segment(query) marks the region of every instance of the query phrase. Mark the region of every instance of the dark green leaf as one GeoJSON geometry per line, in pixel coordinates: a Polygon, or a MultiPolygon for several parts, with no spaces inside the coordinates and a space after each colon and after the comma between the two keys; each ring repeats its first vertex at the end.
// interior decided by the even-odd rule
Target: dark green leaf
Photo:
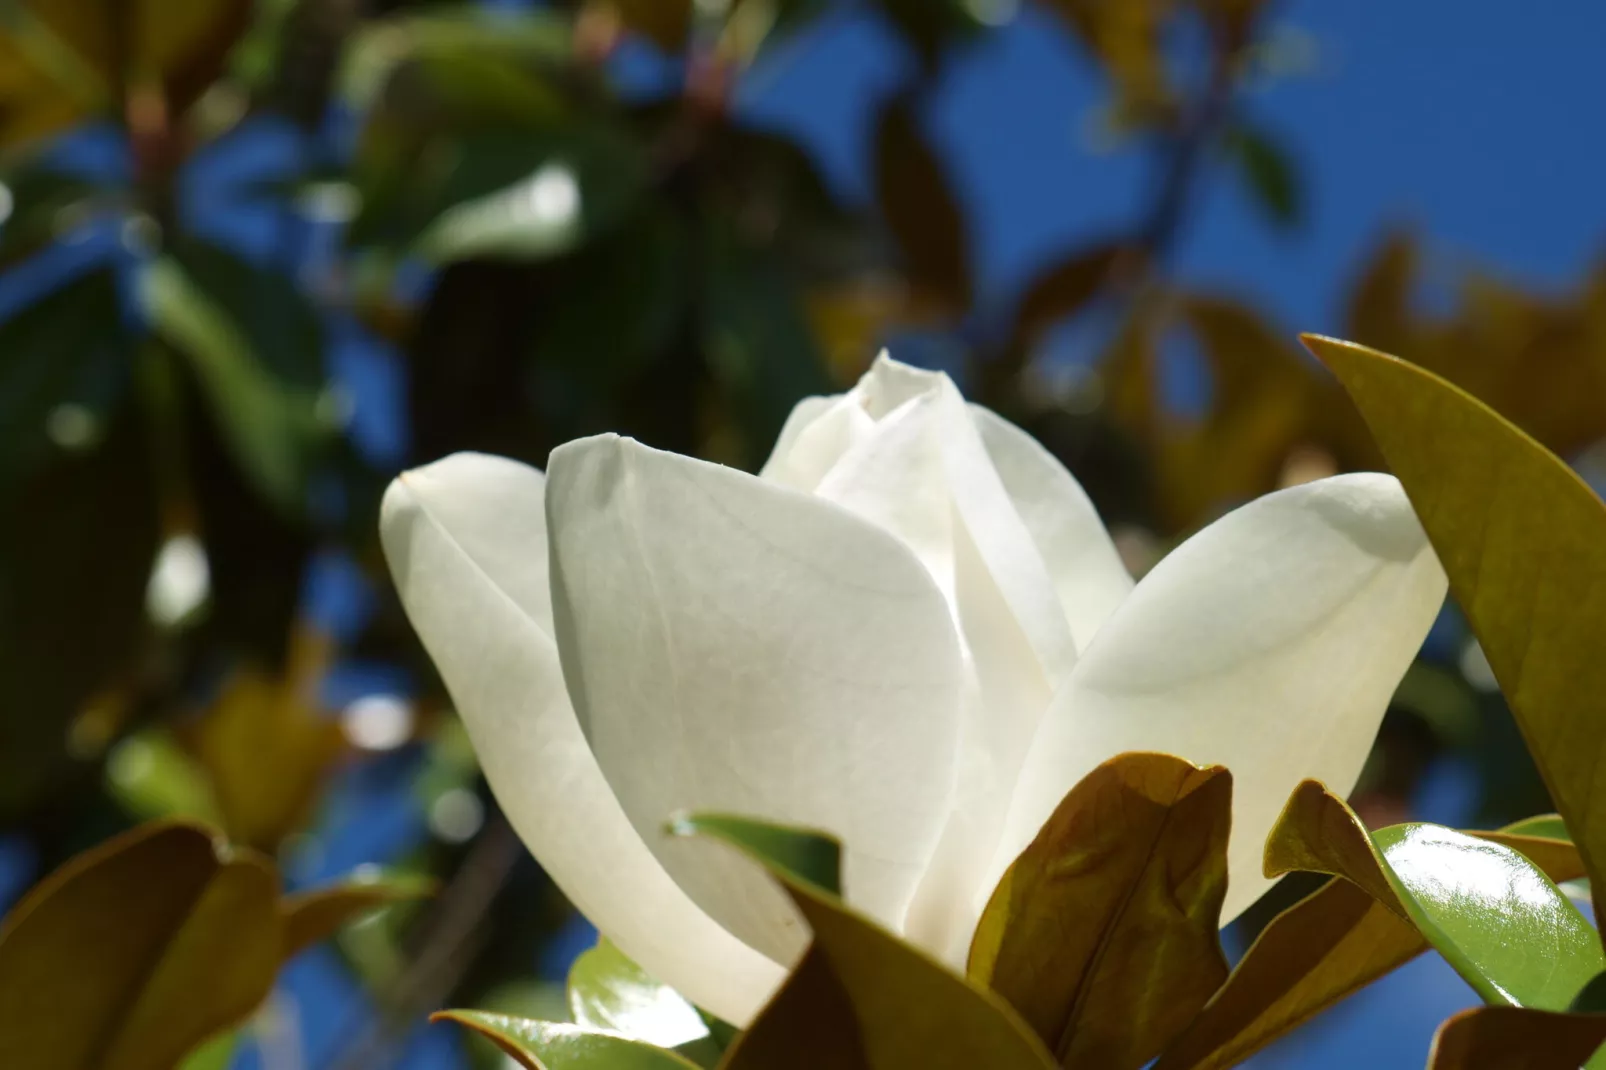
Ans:
{"type": "Polygon", "coordinates": [[[1297,168],[1281,142],[1264,130],[1240,123],[1228,131],[1224,143],[1231,157],[1237,164],[1244,181],[1254,200],[1273,224],[1283,228],[1291,227],[1302,221],[1304,214],[1304,199],[1297,168]]]}
{"type": "Polygon", "coordinates": [[[970,978],[1007,999],[1057,1054],[1061,1066],[1134,1070],[1148,1063],[1188,1023],[1227,977],[1227,964],[1219,943],[1220,911],[1225,894],[1232,780],[1223,767],[1202,769],[1166,754],[1125,754],[1103,764],[1071,790],[1037,836],[1004,875],[982,915],[969,955],[970,978]]]}
{"type": "Polygon", "coordinates": [[[1576,995],[1567,1010],[1574,1013],[1606,1013],[1606,973],[1601,973],[1592,978],[1576,995]]]}
{"type": "Polygon", "coordinates": [[[1606,660],[1600,657],[1596,638],[1606,617],[1606,510],[1598,496],[1554,455],[1484,405],[1442,379],[1382,353],[1329,339],[1306,335],[1305,344],[1334,371],[1356,403],[1394,472],[1401,480],[1449,576],[1451,590],[1478,637],[1549,790],[1588,867],[1598,917],[1606,867],[1606,778],[1598,775],[1606,745],[1606,660]]]}
{"type": "Polygon", "coordinates": [[[532,1020],[474,1011],[455,1010],[436,1013],[430,1020],[454,1022],[487,1037],[522,1066],[532,1070],[696,1070],[696,1065],[674,1053],[609,1033],[593,1031],[575,1025],[532,1020]]]}
{"type": "Polygon", "coordinates": [[[73,859],[30,892],[0,927],[0,1065],[35,1070],[168,1070],[201,1041],[248,1016],[268,993],[279,962],[282,935],[276,876],[271,865],[255,856],[228,852],[203,828],[183,823],[143,826],[73,859]]]}
{"type": "Polygon", "coordinates": [[[706,836],[724,841],[762,862],[767,868],[789,884],[802,883],[831,896],[841,895],[840,849],[836,841],[825,834],[724,814],[694,814],[673,819],[669,826],[670,834],[682,836],[706,836]]]}

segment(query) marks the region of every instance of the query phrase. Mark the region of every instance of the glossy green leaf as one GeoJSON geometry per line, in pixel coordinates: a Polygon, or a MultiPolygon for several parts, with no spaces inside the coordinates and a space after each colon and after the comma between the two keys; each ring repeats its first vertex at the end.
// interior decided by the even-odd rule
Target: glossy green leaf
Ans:
{"type": "Polygon", "coordinates": [[[1577,1015],[1506,1006],[1487,1006],[1464,1011],[1448,1019],[1437,1031],[1428,1061],[1428,1070],[1577,1070],[1606,1039],[1606,1015],[1577,1015]]]}
{"type": "Polygon", "coordinates": [[[1132,753],[1106,761],[1069,792],[1037,836],[1005,873],[984,911],[970,948],[969,977],[1007,999],[1055,1052],[1061,1066],[1134,1070],[1150,1061],[1186,1025],[1227,978],[1227,965],[1219,942],[1220,912],[1226,889],[1232,779],[1222,766],[1202,769],[1169,755],[1132,753]]]}
{"type": "Polygon", "coordinates": [[[671,988],[654,979],[604,938],[597,945],[581,954],[570,967],[567,984],[568,1003],[574,1022],[580,1026],[617,1033],[662,1048],[677,1048],[701,1064],[711,1055],[717,1058],[719,1047],[712,1039],[709,1028],[695,1007],[671,988]],[[695,1051],[683,1050],[695,1046],[695,1051]]]}
{"type": "Polygon", "coordinates": [[[247,1017],[268,993],[280,959],[283,928],[273,867],[254,855],[227,852],[207,829],[187,824],[153,824],[131,831],[73,859],[33,889],[0,926],[0,1066],[47,1070],[168,1070],[201,1041],[247,1017]]]}
{"type": "Polygon", "coordinates": [[[1307,335],[1304,343],[1335,372],[1360,410],[1390,466],[1402,482],[1449,577],[1451,591],[1478,638],[1549,791],[1588,866],[1598,917],[1606,868],[1606,778],[1598,775],[1606,748],[1606,670],[1597,639],[1606,614],[1606,506],[1561,460],[1485,405],[1436,376],[1373,349],[1307,335]]]}
{"type": "Polygon", "coordinates": [[[1556,1010],[1565,1008],[1583,984],[1606,966],[1599,937],[1575,907],[1538,868],[1510,847],[1437,826],[1403,823],[1369,835],[1348,807],[1312,780],[1297,789],[1267,842],[1267,875],[1297,870],[1328,873],[1348,879],[1411,922],[1487,1002],[1556,1010]]]}
{"type": "Polygon", "coordinates": [[[370,880],[352,880],[288,895],[283,898],[281,905],[285,920],[285,937],[282,955],[286,960],[303,950],[332,936],[343,927],[377,911],[398,904],[434,895],[435,884],[432,880],[413,878],[379,878],[370,880]]]}
{"type": "Polygon", "coordinates": [[[635,1040],[570,1024],[523,1019],[477,1011],[453,1010],[433,1014],[431,1021],[450,1021],[470,1029],[488,1038],[527,1070],[695,1070],[697,1065],[676,1054],[635,1040]]]}
{"type": "MultiPolygon", "coordinates": [[[[753,835],[758,822],[744,822],[745,828],[723,822],[682,827],[719,838],[763,864],[779,880],[814,932],[811,947],[779,992],[727,1055],[723,1070],[812,1070],[822,1067],[844,1070],[897,1070],[917,1066],[931,1070],[1049,1070],[1055,1065],[1045,1048],[1015,1012],[997,996],[975,986],[842,903],[811,880],[798,878],[786,864],[774,864],[752,845],[766,843],[753,835]]],[[[839,850],[829,838],[804,832],[791,832],[839,850]]]]}
{"type": "Polygon", "coordinates": [[[289,515],[300,511],[305,487],[307,453],[320,428],[315,396],[277,379],[254,351],[246,332],[207,290],[205,281],[192,277],[175,259],[168,257],[148,263],[141,274],[141,296],[147,314],[158,334],[188,359],[235,459],[252,477],[260,493],[289,515]]]}
{"type": "MultiPolygon", "coordinates": [[[[1429,948],[1416,927],[1393,909],[1348,880],[1334,879],[1277,916],[1261,932],[1218,993],[1156,1063],[1155,1070],[1217,1070],[1237,1064],[1366,985],[1396,969],[1429,948]]],[[[1520,822],[1501,831],[1470,833],[1521,850],[1554,881],[1564,881],[1582,873],[1581,860],[1566,842],[1512,833],[1548,829],[1532,822],[1520,822]]]]}

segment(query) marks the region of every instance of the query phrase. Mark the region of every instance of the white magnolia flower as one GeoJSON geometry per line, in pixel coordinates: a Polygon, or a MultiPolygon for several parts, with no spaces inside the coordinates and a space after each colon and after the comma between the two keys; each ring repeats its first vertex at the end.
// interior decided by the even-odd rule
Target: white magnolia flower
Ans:
{"type": "Polygon", "coordinates": [[[1306,776],[1344,792],[1354,784],[1389,699],[1441,604],[1447,582],[1397,481],[1377,473],[1337,477],[1271,494],[1224,517],[1176,549],[1134,588],[1090,502],[1069,473],[1023,431],[962,399],[949,378],[882,359],[850,393],[800,402],[759,477],[603,435],[554,450],[547,475],[505,459],[462,453],[401,476],[385,496],[383,545],[408,613],[451,690],[498,800],[524,841],[570,899],[631,958],[702,1005],[739,1025],[751,1019],[807,942],[800,918],[762,874],[718,846],[664,836],[664,820],[679,810],[726,811],[828,830],[843,840],[845,897],[862,911],[958,966],[993,884],[1075,782],[1121,751],[1154,750],[1230,767],[1235,778],[1228,919],[1262,893],[1261,845],[1290,791],[1306,776]]]}

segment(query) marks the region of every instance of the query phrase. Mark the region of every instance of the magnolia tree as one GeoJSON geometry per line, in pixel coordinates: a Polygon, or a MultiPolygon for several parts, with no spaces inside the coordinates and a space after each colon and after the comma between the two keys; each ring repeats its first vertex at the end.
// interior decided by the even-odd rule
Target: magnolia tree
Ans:
{"type": "MultiPolygon", "coordinates": [[[[1606,610],[1606,507],[1563,463],[1489,409],[1431,374],[1375,351],[1312,336],[1305,341],[1350,391],[1396,474],[1334,476],[1267,495],[1205,527],[1134,585],[1077,482],[1023,431],[963,399],[949,378],[882,358],[850,393],[802,401],[757,477],[606,434],[559,447],[545,473],[502,458],[462,453],[400,476],[384,499],[383,547],[408,613],[451,690],[497,798],[535,857],[604,937],[572,967],[569,1023],[445,1010],[529,1067],[789,1067],[1226,1068],[1429,948],[1442,954],[1487,1004],[1444,1022],[1429,1059],[1436,1068],[1606,1066],[1606,951],[1575,901],[1593,894],[1606,847],[1600,702],[1606,671],[1591,639],[1606,610]],[[1449,587],[1479,637],[1559,810],[1495,832],[1406,824],[1368,830],[1345,804],[1387,704],[1449,587]],[[1276,917],[1230,971],[1217,933],[1283,874],[1298,871],[1332,878],[1276,917]]],[[[271,865],[186,824],[145,826],[76,859],[30,893],[0,929],[0,1066],[171,1067],[258,1005],[280,961],[403,888],[350,885],[282,898],[271,865]],[[115,967],[86,978],[55,967],[63,943],[115,947],[115,967]],[[157,868],[178,876],[152,893],[130,893],[126,876],[157,868]],[[230,942],[226,971],[209,950],[230,942]]]]}

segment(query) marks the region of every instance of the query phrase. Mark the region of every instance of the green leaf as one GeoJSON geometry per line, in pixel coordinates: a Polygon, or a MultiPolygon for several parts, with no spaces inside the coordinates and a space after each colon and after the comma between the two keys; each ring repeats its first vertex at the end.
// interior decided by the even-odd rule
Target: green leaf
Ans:
{"type": "Polygon", "coordinates": [[[1224,139],[1224,145],[1230,157],[1236,164],[1249,191],[1270,222],[1281,228],[1290,228],[1301,222],[1305,213],[1303,194],[1296,166],[1281,142],[1265,131],[1239,122],[1229,130],[1224,139]]]}
{"type": "Polygon", "coordinates": [[[843,904],[839,899],[752,848],[757,841],[750,821],[745,828],[724,822],[693,826],[749,854],[779,880],[812,929],[814,942],[781,990],[729,1052],[723,1070],[814,1070],[823,1066],[847,1070],[897,1070],[917,1066],[927,1070],[1050,1070],[1055,1064],[1039,1041],[1002,999],[970,983],[843,904]]]}
{"type": "Polygon", "coordinates": [[[1436,1033],[1428,1063],[1428,1070],[1577,1070],[1606,1039],[1606,1015],[1577,1015],[1506,1006],[1487,1006],[1464,1011],[1448,1019],[1436,1033]]]}
{"type": "Polygon", "coordinates": [[[250,474],[259,492],[287,515],[297,515],[302,508],[309,455],[322,430],[315,396],[277,378],[255,351],[241,326],[208,290],[206,283],[191,276],[177,260],[167,256],[144,266],[139,286],[147,315],[159,335],[188,359],[236,461],[250,474]]]}
{"type": "Polygon", "coordinates": [[[1232,779],[1222,766],[1202,769],[1169,755],[1132,753],[1106,761],[1069,792],[1031,844],[1004,874],[981,917],[970,952],[968,975],[1008,1000],[1056,1053],[1061,1066],[1135,1070],[1149,1062],[1190,1021],[1227,977],[1227,964],[1219,943],[1220,911],[1225,892],[1232,779]]]}
{"type": "Polygon", "coordinates": [[[116,278],[111,269],[97,269],[73,279],[0,323],[0,485],[16,480],[59,450],[80,451],[93,447],[105,432],[110,410],[125,396],[129,380],[130,342],[124,327],[116,278]]]}
{"type": "Polygon", "coordinates": [[[1346,805],[1312,780],[1297,788],[1267,842],[1266,865],[1268,876],[1295,870],[1327,873],[1347,879],[1414,924],[1425,937],[1488,1003],[1563,1010],[1588,979],[1606,968],[1606,956],[1597,935],[1577,909],[1536,866],[1511,848],[1438,826],[1403,823],[1369,835],[1346,805]]]}
{"type": "MultiPolygon", "coordinates": [[[[1261,932],[1218,993],[1156,1063],[1154,1070],[1213,1070],[1233,1066],[1356,991],[1425,952],[1429,946],[1415,927],[1392,908],[1348,880],[1332,880],[1274,918],[1261,932]]],[[[1581,873],[1581,859],[1557,841],[1512,834],[1537,827],[1528,821],[1499,831],[1470,833],[1524,851],[1552,880],[1563,881],[1581,873]]]]}
{"type": "Polygon", "coordinates": [[[1598,775],[1606,750],[1606,661],[1600,657],[1597,638],[1606,615],[1606,506],[1560,459],[1483,404],[1438,377],[1375,350],[1316,336],[1303,336],[1306,346],[1334,371],[1359,408],[1391,468],[1401,480],[1448,575],[1451,591],[1479,640],[1551,795],[1588,867],[1597,917],[1606,917],[1601,909],[1606,867],[1606,778],[1598,775]]]}
{"type": "Polygon", "coordinates": [[[285,896],[280,905],[285,917],[285,937],[282,955],[286,960],[305,949],[330,937],[344,926],[382,909],[401,903],[428,897],[435,893],[436,885],[431,879],[389,877],[375,879],[346,881],[285,896]]]}
{"type": "Polygon", "coordinates": [[[702,1066],[716,1063],[720,1050],[698,1010],[671,988],[655,980],[606,939],[600,939],[597,945],[581,954],[570,967],[567,984],[568,1004],[575,1023],[583,1027],[612,1032],[662,1048],[677,1048],[702,1066]]]}
{"type": "Polygon", "coordinates": [[[696,1070],[696,1065],[674,1053],[617,1035],[585,1029],[581,1026],[532,1020],[474,1011],[452,1010],[434,1014],[430,1021],[452,1021],[487,1037],[527,1070],[696,1070]]]}
{"type": "Polygon", "coordinates": [[[1543,814],[1527,818],[1507,826],[1502,831],[1511,835],[1572,842],[1564,820],[1558,814],[1543,814]]]}
{"type": "Polygon", "coordinates": [[[937,312],[957,316],[969,309],[973,296],[968,233],[960,201],[950,185],[944,166],[922,132],[910,97],[897,95],[881,112],[875,134],[874,175],[877,203],[901,251],[904,271],[919,297],[932,304],[937,312]]]}
{"type": "Polygon", "coordinates": [[[803,397],[831,392],[831,382],[798,298],[799,285],[786,274],[782,263],[764,250],[750,246],[721,226],[713,225],[705,237],[700,328],[709,367],[722,390],[748,447],[746,459],[756,464],[775,439],[795,403],[803,397]]]}
{"type": "Polygon", "coordinates": [[[35,158],[21,166],[0,172],[0,208],[9,208],[9,214],[0,211],[0,267],[8,267],[42,249],[87,221],[97,212],[123,208],[127,195],[115,187],[101,185],[73,174],[52,169],[47,163],[35,158]]]}
{"type": "Polygon", "coordinates": [[[207,829],[187,824],[153,824],[139,828],[74,858],[33,889],[0,926],[0,1065],[38,1070],[168,1070],[199,1043],[247,1017],[267,995],[279,962],[283,927],[277,907],[277,878],[271,864],[251,854],[227,852],[207,829]]]}
{"type": "Polygon", "coordinates": [[[768,869],[788,883],[806,884],[818,891],[833,896],[841,895],[840,848],[836,841],[824,833],[799,829],[731,815],[698,813],[676,817],[668,824],[668,833],[680,836],[708,836],[728,843],[757,859],[768,869]]]}

